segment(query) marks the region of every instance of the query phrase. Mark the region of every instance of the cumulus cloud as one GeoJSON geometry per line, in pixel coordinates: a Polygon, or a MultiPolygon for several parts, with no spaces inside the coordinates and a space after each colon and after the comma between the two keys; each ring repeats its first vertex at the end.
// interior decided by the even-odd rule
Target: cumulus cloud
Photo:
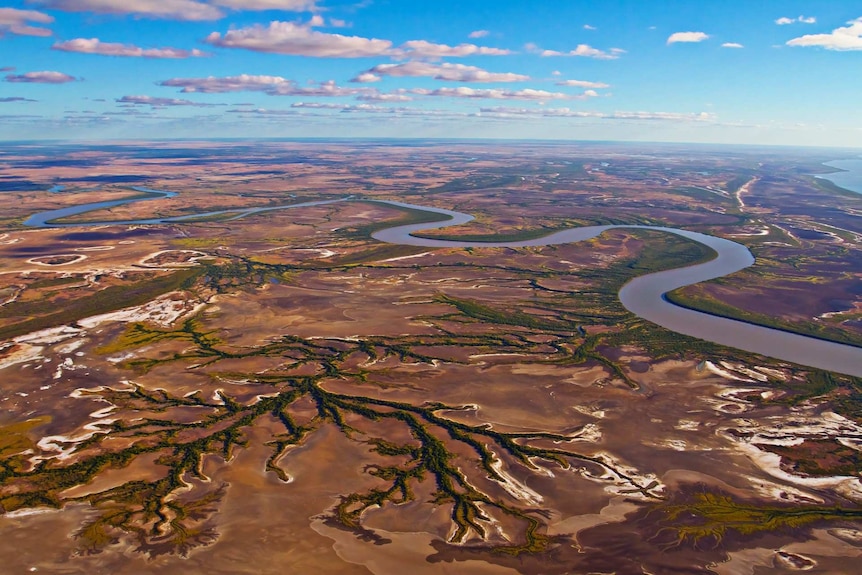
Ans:
{"type": "Polygon", "coordinates": [[[559,86],[577,87],[599,89],[605,88],[609,88],[611,86],[607,83],[578,80],[566,80],[555,83],[559,86]]]}
{"type": "Polygon", "coordinates": [[[471,32],[468,36],[469,38],[474,39],[482,38],[486,37],[491,33],[487,30],[476,30],[471,32]]]}
{"type": "Polygon", "coordinates": [[[358,75],[350,81],[357,83],[371,83],[380,81],[382,79],[380,76],[370,72],[363,72],[358,75]]]}
{"type": "Polygon", "coordinates": [[[23,10],[12,8],[4,8],[0,7],[0,36],[6,33],[29,36],[40,36],[44,37],[52,34],[51,30],[43,27],[35,26],[29,23],[46,24],[51,24],[55,19],[51,16],[35,10],[23,10]]]}
{"type": "Polygon", "coordinates": [[[55,43],[51,49],[62,51],[112,56],[174,59],[207,56],[207,53],[197,49],[189,50],[170,48],[142,48],[127,44],[102,42],[96,38],[80,38],[67,41],[55,43]]]}
{"type": "Polygon", "coordinates": [[[493,89],[477,89],[466,87],[451,88],[447,87],[432,90],[424,89],[413,89],[408,92],[418,95],[478,99],[525,100],[543,101],[561,99],[585,99],[596,95],[595,92],[576,95],[532,89],[515,90],[493,89]]]}
{"type": "Polygon", "coordinates": [[[816,17],[806,17],[801,15],[796,18],[782,17],[775,20],[776,25],[788,25],[796,23],[813,24],[817,22],[816,17]]]}
{"type": "Polygon", "coordinates": [[[317,10],[316,0],[212,0],[211,3],[223,7],[235,10],[261,11],[268,10],[277,10],[297,12],[317,10]]]}
{"type": "Polygon", "coordinates": [[[698,43],[707,40],[710,36],[703,32],[677,32],[670,35],[667,40],[668,45],[676,43],[698,43]]]}
{"type": "Polygon", "coordinates": [[[727,48],[741,48],[745,47],[742,44],[734,42],[726,42],[721,45],[722,47],[727,48]]]}
{"type": "Polygon", "coordinates": [[[216,106],[217,104],[200,103],[182,99],[178,99],[158,97],[154,97],[142,95],[128,95],[115,100],[117,102],[122,104],[139,105],[145,105],[153,107],[185,106],[206,107],[216,106]]]}
{"type": "Polygon", "coordinates": [[[420,40],[408,41],[396,49],[389,40],[325,33],[313,29],[326,23],[321,16],[315,15],[306,23],[274,21],[267,26],[258,24],[244,28],[230,30],[223,35],[217,32],[211,33],[205,40],[212,45],[227,48],[240,48],[263,52],[321,57],[348,57],[390,56],[414,58],[439,58],[483,55],[490,56],[500,56],[512,54],[511,50],[479,46],[468,43],[452,46],[420,40]]]}
{"type": "Polygon", "coordinates": [[[327,81],[311,86],[298,86],[294,84],[276,86],[276,89],[266,92],[270,95],[293,96],[326,97],[338,97],[351,96],[366,93],[376,93],[376,90],[365,88],[347,88],[339,86],[333,81],[327,81]]]}
{"type": "Polygon", "coordinates": [[[30,0],[49,8],[72,12],[89,12],[103,14],[114,14],[118,15],[129,14],[150,18],[195,21],[215,20],[224,16],[224,12],[218,7],[195,0],[30,0]]]}
{"type": "Polygon", "coordinates": [[[490,72],[478,67],[451,63],[438,64],[425,62],[413,61],[397,64],[380,64],[362,73],[351,81],[365,83],[375,81],[382,76],[401,77],[431,77],[438,80],[484,83],[491,82],[517,82],[529,80],[528,76],[512,73],[502,73],[490,72]]]}
{"type": "Polygon", "coordinates": [[[239,11],[281,10],[295,12],[317,10],[316,0],[143,0],[29,0],[30,2],[43,5],[48,8],[72,12],[88,12],[102,14],[124,15],[129,14],[147,18],[192,21],[207,21],[220,19],[226,15],[224,9],[239,11]]]}
{"type": "Polygon", "coordinates": [[[78,78],[56,71],[37,71],[18,75],[10,74],[5,77],[5,81],[17,83],[36,83],[59,84],[71,82],[78,80],[78,78]]]}
{"type": "Polygon", "coordinates": [[[318,57],[330,57],[353,58],[386,55],[391,53],[392,41],[325,33],[313,30],[310,24],[306,25],[292,22],[272,21],[267,27],[259,24],[248,27],[230,30],[224,34],[213,32],[206,38],[206,42],[212,45],[225,48],[241,48],[261,52],[318,57]]]}
{"type": "Polygon", "coordinates": [[[205,78],[174,78],[161,82],[160,85],[170,87],[180,87],[184,93],[220,93],[246,91],[261,91],[265,92],[273,90],[282,85],[293,85],[292,81],[279,76],[255,75],[242,74],[237,76],[223,77],[210,76],[205,78]]]}
{"type": "Polygon", "coordinates": [[[222,93],[248,91],[262,92],[268,95],[280,96],[336,97],[351,96],[378,92],[370,88],[347,88],[339,86],[333,81],[329,81],[307,86],[299,86],[293,81],[279,76],[245,75],[226,77],[186,78],[175,78],[166,80],[160,83],[161,86],[182,88],[181,93],[222,93]]]}
{"type": "Polygon", "coordinates": [[[485,55],[496,56],[509,55],[512,53],[510,50],[478,46],[473,44],[463,43],[456,46],[450,46],[443,44],[437,44],[421,40],[407,41],[401,46],[401,50],[405,56],[412,57],[438,58],[449,57],[461,57],[475,55],[485,55]]]}
{"type": "Polygon", "coordinates": [[[356,97],[356,100],[368,102],[403,102],[412,101],[413,98],[403,93],[399,93],[375,93],[363,94],[356,97]]]}
{"type": "Polygon", "coordinates": [[[789,40],[786,44],[789,46],[802,47],[809,47],[814,46],[836,51],[849,51],[862,50],[862,17],[847,22],[848,26],[838,28],[827,34],[816,34],[806,35],[789,40]]]}
{"type": "MultiPolygon", "coordinates": [[[[584,57],[606,60],[616,59],[626,51],[619,48],[612,48],[608,51],[604,51],[593,47],[587,44],[579,44],[576,48],[568,52],[563,52],[552,50],[543,50],[539,51],[540,56],[545,57],[565,56],[584,57]]],[[[528,49],[538,50],[534,45],[530,45],[528,49]]]]}

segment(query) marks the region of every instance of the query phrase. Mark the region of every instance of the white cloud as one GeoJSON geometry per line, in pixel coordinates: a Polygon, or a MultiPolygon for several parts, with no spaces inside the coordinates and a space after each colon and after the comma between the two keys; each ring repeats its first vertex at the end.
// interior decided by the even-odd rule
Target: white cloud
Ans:
{"type": "MultiPolygon", "coordinates": [[[[540,56],[545,57],[567,56],[584,57],[607,60],[620,58],[618,57],[626,51],[619,48],[612,48],[608,51],[605,51],[591,47],[587,44],[579,44],[576,48],[568,52],[563,52],[552,50],[543,50],[539,51],[540,56]]],[[[530,45],[531,51],[539,50],[535,45],[530,45]]]]}
{"type": "Polygon", "coordinates": [[[315,102],[298,102],[291,104],[291,108],[299,108],[322,109],[336,109],[340,110],[347,107],[343,104],[321,103],[315,102]]]}
{"type": "Polygon", "coordinates": [[[311,11],[317,9],[316,0],[211,0],[211,3],[223,7],[239,11],[245,10],[252,11],[277,10],[296,12],[311,11]]]}
{"type": "Polygon", "coordinates": [[[218,7],[195,0],[30,0],[52,9],[74,12],[88,12],[104,14],[133,14],[144,17],[193,21],[200,21],[215,20],[223,17],[224,13],[218,7]]]}
{"type": "Polygon", "coordinates": [[[677,32],[670,35],[667,40],[668,45],[675,43],[694,43],[701,42],[708,39],[710,36],[703,32],[677,32]]]}
{"type": "Polygon", "coordinates": [[[456,46],[450,46],[443,44],[437,44],[421,40],[412,40],[404,43],[400,48],[407,57],[441,58],[446,57],[461,57],[475,55],[487,55],[496,56],[509,55],[512,53],[510,50],[478,46],[473,44],[463,43],[456,46]]]}
{"type": "Polygon", "coordinates": [[[33,10],[23,10],[12,8],[4,8],[0,7],[0,36],[6,33],[29,36],[49,36],[53,33],[49,29],[28,24],[30,22],[41,24],[49,24],[53,22],[54,18],[47,14],[33,10]]]}
{"type": "Polygon", "coordinates": [[[816,17],[806,17],[801,15],[796,18],[782,17],[775,20],[776,25],[788,25],[796,23],[813,24],[817,22],[816,17]]]}
{"type": "Polygon", "coordinates": [[[23,83],[37,83],[60,84],[78,80],[77,78],[60,72],[52,71],[38,71],[36,72],[30,72],[20,75],[10,74],[5,77],[6,82],[23,83]]]}
{"type": "Polygon", "coordinates": [[[600,89],[604,88],[608,88],[611,86],[605,83],[588,81],[578,80],[566,80],[555,83],[560,86],[591,88],[600,89]]]}
{"type": "Polygon", "coordinates": [[[223,35],[213,32],[206,38],[206,42],[215,46],[227,48],[239,48],[262,52],[319,57],[353,58],[386,55],[391,53],[392,41],[325,33],[312,30],[311,26],[291,22],[273,21],[267,26],[257,24],[249,27],[230,30],[223,35]]]}
{"type": "Polygon", "coordinates": [[[430,77],[440,80],[463,82],[477,82],[481,83],[494,82],[517,82],[529,80],[529,76],[511,73],[501,73],[489,72],[479,67],[450,63],[437,64],[425,62],[413,61],[399,64],[380,64],[364,72],[352,80],[356,82],[370,82],[382,76],[401,77],[430,77]]]}
{"type": "Polygon", "coordinates": [[[184,106],[209,107],[214,106],[218,104],[197,103],[189,100],[155,97],[140,95],[131,95],[116,99],[116,102],[123,104],[140,105],[147,105],[153,107],[184,106]]]}
{"type": "Polygon", "coordinates": [[[476,89],[467,87],[447,88],[449,87],[432,90],[422,89],[415,89],[409,90],[410,93],[418,95],[462,98],[481,99],[528,100],[543,101],[561,99],[578,99],[583,100],[595,95],[594,92],[589,91],[579,95],[572,95],[563,93],[532,89],[515,90],[493,89],[476,89]]]}
{"type": "Polygon", "coordinates": [[[592,31],[593,30],[597,30],[597,27],[593,26],[589,24],[584,24],[583,27],[583,29],[592,31]]]}
{"type": "Polygon", "coordinates": [[[786,44],[789,46],[804,47],[814,46],[836,51],[849,51],[862,50],[862,17],[849,21],[847,27],[840,27],[827,34],[816,34],[806,35],[789,40],[786,44]]]}
{"type": "Polygon", "coordinates": [[[402,93],[371,93],[357,96],[356,100],[370,102],[405,102],[412,101],[414,98],[402,93]]]}
{"type": "Polygon", "coordinates": [[[339,86],[333,81],[329,80],[312,86],[298,86],[292,83],[278,85],[273,89],[265,92],[270,95],[289,96],[324,97],[338,97],[351,96],[366,93],[378,93],[374,88],[347,88],[339,86]]]}
{"type": "MultiPolygon", "coordinates": [[[[448,110],[427,109],[403,107],[386,107],[369,104],[341,104],[310,102],[298,102],[291,105],[292,108],[319,110],[336,110],[342,113],[356,113],[389,114],[395,116],[408,116],[431,117],[439,118],[443,117],[462,118],[470,115],[463,112],[455,112],[448,110]]],[[[243,112],[241,109],[236,112],[243,112]]],[[[278,111],[271,111],[275,113],[278,111]]]]}
{"type": "Polygon", "coordinates": [[[294,81],[278,76],[254,75],[244,75],[224,77],[188,78],[174,78],[160,82],[161,86],[182,88],[181,93],[220,93],[250,91],[262,92],[268,95],[277,96],[336,97],[351,96],[363,94],[378,93],[374,88],[347,88],[338,86],[333,80],[307,86],[299,86],[294,81]]]}
{"type": "Polygon", "coordinates": [[[352,82],[361,83],[371,83],[380,81],[382,79],[379,75],[369,72],[365,72],[360,74],[351,80],[352,82]]]}
{"type": "Polygon", "coordinates": [[[291,110],[273,110],[262,108],[244,108],[240,109],[235,109],[227,110],[227,113],[251,115],[264,116],[294,116],[298,115],[298,112],[291,110]]]}
{"type": "Polygon", "coordinates": [[[482,38],[486,37],[491,33],[487,30],[475,30],[468,35],[469,38],[474,39],[482,38]]]}
{"type": "Polygon", "coordinates": [[[561,108],[524,108],[504,107],[500,106],[498,107],[488,107],[480,108],[480,112],[484,115],[492,115],[498,117],[525,116],[540,117],[563,117],[586,118],[586,117],[599,118],[605,117],[604,113],[598,112],[574,110],[565,107],[561,108]]]}
{"type": "Polygon", "coordinates": [[[652,120],[681,121],[711,121],[715,120],[715,115],[707,112],[695,113],[656,112],[648,112],[639,111],[635,112],[615,112],[607,117],[613,119],[652,120]]]}
{"type": "Polygon", "coordinates": [[[492,114],[502,116],[553,117],[596,118],[612,120],[656,120],[680,122],[694,122],[715,121],[715,115],[706,113],[646,112],[640,111],[630,112],[626,111],[610,113],[591,111],[573,110],[569,108],[523,108],[501,107],[479,108],[483,114],[492,114]]]}
{"type": "Polygon", "coordinates": [[[306,24],[291,22],[272,21],[267,27],[259,24],[244,28],[230,30],[223,35],[214,31],[205,40],[212,45],[228,48],[242,48],[261,52],[322,57],[348,57],[391,56],[415,58],[432,58],[459,57],[480,55],[499,56],[512,54],[511,50],[479,46],[468,43],[452,46],[420,40],[408,41],[396,49],[391,41],[326,33],[312,29],[326,24],[322,16],[316,15],[306,24]]]}
{"type": "Polygon", "coordinates": [[[105,43],[96,38],[87,39],[79,38],[67,41],[55,43],[51,49],[62,51],[113,56],[176,59],[207,56],[205,52],[196,49],[190,50],[171,48],[141,48],[133,45],[116,43],[105,43]]]}
{"type": "Polygon", "coordinates": [[[281,85],[293,85],[293,82],[280,76],[250,75],[243,74],[229,77],[217,77],[211,76],[204,78],[175,78],[163,81],[159,85],[171,87],[180,87],[184,93],[219,93],[245,91],[262,91],[267,92],[275,89],[281,85]]]}
{"type": "Polygon", "coordinates": [[[316,0],[106,0],[27,0],[33,3],[41,4],[49,8],[72,12],[86,12],[121,15],[128,14],[144,17],[162,19],[172,19],[190,21],[204,21],[220,19],[226,15],[222,8],[237,11],[251,11],[278,10],[294,12],[311,11],[317,9],[316,0]]]}
{"type": "Polygon", "coordinates": [[[745,48],[742,44],[734,42],[726,42],[721,45],[722,47],[727,48],[745,48]]]}

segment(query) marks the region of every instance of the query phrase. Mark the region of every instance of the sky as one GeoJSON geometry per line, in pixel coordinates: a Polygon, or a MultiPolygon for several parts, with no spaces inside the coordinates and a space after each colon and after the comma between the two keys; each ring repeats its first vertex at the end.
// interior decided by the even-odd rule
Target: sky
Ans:
{"type": "Polygon", "coordinates": [[[0,140],[127,140],[177,138],[482,138],[652,141],[862,147],[862,3],[858,0],[35,0],[0,1],[0,140]]]}

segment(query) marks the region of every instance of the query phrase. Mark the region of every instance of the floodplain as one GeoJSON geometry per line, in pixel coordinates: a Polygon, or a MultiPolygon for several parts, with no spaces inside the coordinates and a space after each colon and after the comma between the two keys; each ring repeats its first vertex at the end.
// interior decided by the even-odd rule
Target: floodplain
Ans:
{"type": "Polygon", "coordinates": [[[0,534],[0,554],[12,570],[73,573],[278,573],[289,570],[334,573],[483,573],[842,573],[862,558],[862,380],[764,357],[670,332],[626,311],[616,294],[633,277],[708,260],[714,255],[700,244],[653,230],[612,230],[585,242],[545,247],[436,249],[378,243],[370,234],[395,225],[439,219],[432,214],[362,200],[396,200],[474,214],[469,224],[423,232],[426,237],[495,241],[529,239],[575,225],[632,224],[678,227],[733,239],[753,251],[756,265],[736,274],[673,292],[667,298],[684,306],[851,345],[862,346],[862,197],[814,178],[834,151],[563,144],[268,142],[260,143],[131,143],[111,147],[20,145],[7,148],[0,240],[0,534]],[[130,184],[177,194],[74,216],[60,227],[30,228],[23,224],[32,213],[138,195],[130,184]],[[227,215],[154,225],[101,223],[194,215],[217,210],[227,215]],[[356,200],[231,217],[247,209],[347,198],[356,200]]]}

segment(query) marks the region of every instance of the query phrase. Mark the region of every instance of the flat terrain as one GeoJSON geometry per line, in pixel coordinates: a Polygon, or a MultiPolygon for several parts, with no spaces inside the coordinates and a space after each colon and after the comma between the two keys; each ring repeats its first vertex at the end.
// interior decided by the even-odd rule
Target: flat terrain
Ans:
{"type": "Polygon", "coordinates": [[[246,209],[343,198],[397,200],[473,213],[474,222],[425,235],[476,240],[524,239],[575,225],[630,223],[680,227],[720,236],[748,245],[758,262],[742,273],[677,291],[670,298],[688,307],[862,346],[862,198],[810,177],[836,156],[805,151],[602,145],[266,142],[247,144],[152,143],[111,146],[11,146],[2,152],[0,242],[0,553],[10,572],[113,573],[403,573],[684,573],[851,573],[862,556],[862,381],[753,355],[669,332],[626,312],[616,295],[632,277],[709,259],[701,245],[656,231],[613,230],[587,242],[540,248],[432,249],[382,244],[369,237],[378,228],[430,219],[428,214],[358,200],[230,218],[246,209]],[[138,195],[132,185],[178,194],[75,216],[68,227],[31,229],[22,222],[35,212],[138,195]],[[85,222],[193,215],[216,210],[231,213],[183,223],[87,226],[85,222]]]}

